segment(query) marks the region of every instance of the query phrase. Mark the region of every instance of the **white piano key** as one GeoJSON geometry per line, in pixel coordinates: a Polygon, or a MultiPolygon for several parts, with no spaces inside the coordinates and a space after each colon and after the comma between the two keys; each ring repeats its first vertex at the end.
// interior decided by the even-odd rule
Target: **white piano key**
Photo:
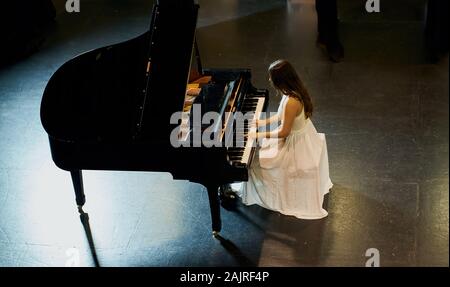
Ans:
{"type": "MultiPolygon", "coordinates": [[[[251,138],[252,139],[248,138],[244,151],[242,158],[240,161],[243,164],[247,164],[249,160],[252,148],[255,142],[255,139],[251,138]]],[[[261,113],[263,110],[265,100],[266,99],[262,97],[258,99],[254,117],[253,120],[256,120],[260,118],[261,113]]],[[[249,131],[256,131],[256,128],[250,128],[249,131]]]]}

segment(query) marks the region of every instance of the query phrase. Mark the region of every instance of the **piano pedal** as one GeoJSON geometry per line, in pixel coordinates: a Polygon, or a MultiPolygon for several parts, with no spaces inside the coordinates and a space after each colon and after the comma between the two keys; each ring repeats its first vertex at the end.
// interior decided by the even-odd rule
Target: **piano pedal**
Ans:
{"type": "Polygon", "coordinates": [[[230,185],[224,185],[219,187],[219,191],[220,199],[222,207],[229,211],[236,210],[238,198],[237,194],[232,189],[230,185]]]}

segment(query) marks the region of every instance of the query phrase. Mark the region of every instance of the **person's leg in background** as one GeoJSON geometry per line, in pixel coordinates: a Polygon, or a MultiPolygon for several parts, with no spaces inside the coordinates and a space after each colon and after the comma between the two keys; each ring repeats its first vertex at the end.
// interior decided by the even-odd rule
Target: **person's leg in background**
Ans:
{"type": "Polygon", "coordinates": [[[449,52],[449,36],[449,0],[429,0],[427,3],[427,12],[425,34],[425,42],[427,50],[427,55],[428,59],[432,62],[437,62],[442,55],[449,52]]]}
{"type": "Polygon", "coordinates": [[[331,60],[335,62],[339,62],[343,58],[344,54],[344,50],[342,45],[339,40],[338,27],[337,0],[316,0],[316,7],[318,23],[318,43],[326,47],[327,52],[331,60]]]}

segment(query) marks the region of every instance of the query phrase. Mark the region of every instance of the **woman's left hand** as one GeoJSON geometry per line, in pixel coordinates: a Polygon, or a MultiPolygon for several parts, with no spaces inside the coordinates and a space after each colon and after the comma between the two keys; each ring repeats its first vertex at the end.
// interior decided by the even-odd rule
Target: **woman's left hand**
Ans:
{"type": "Polygon", "coordinates": [[[187,91],[187,95],[192,96],[198,96],[200,93],[201,89],[199,88],[189,88],[187,91]]]}
{"type": "Polygon", "coordinates": [[[256,139],[258,137],[258,133],[257,133],[256,129],[250,129],[249,134],[248,132],[248,137],[251,139],[256,139]]]}

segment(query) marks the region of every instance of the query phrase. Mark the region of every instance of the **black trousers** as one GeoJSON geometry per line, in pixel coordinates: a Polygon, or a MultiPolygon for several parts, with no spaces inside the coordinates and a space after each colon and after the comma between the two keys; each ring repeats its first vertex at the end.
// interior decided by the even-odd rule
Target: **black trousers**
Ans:
{"type": "Polygon", "coordinates": [[[318,30],[319,36],[318,40],[326,45],[331,47],[335,46],[339,44],[338,29],[337,0],[316,0],[315,5],[317,13],[318,23],[318,30]]]}
{"type": "Polygon", "coordinates": [[[427,4],[427,10],[426,27],[425,34],[426,46],[431,54],[436,56],[441,53],[449,52],[449,0],[429,0],[427,4]]]}

